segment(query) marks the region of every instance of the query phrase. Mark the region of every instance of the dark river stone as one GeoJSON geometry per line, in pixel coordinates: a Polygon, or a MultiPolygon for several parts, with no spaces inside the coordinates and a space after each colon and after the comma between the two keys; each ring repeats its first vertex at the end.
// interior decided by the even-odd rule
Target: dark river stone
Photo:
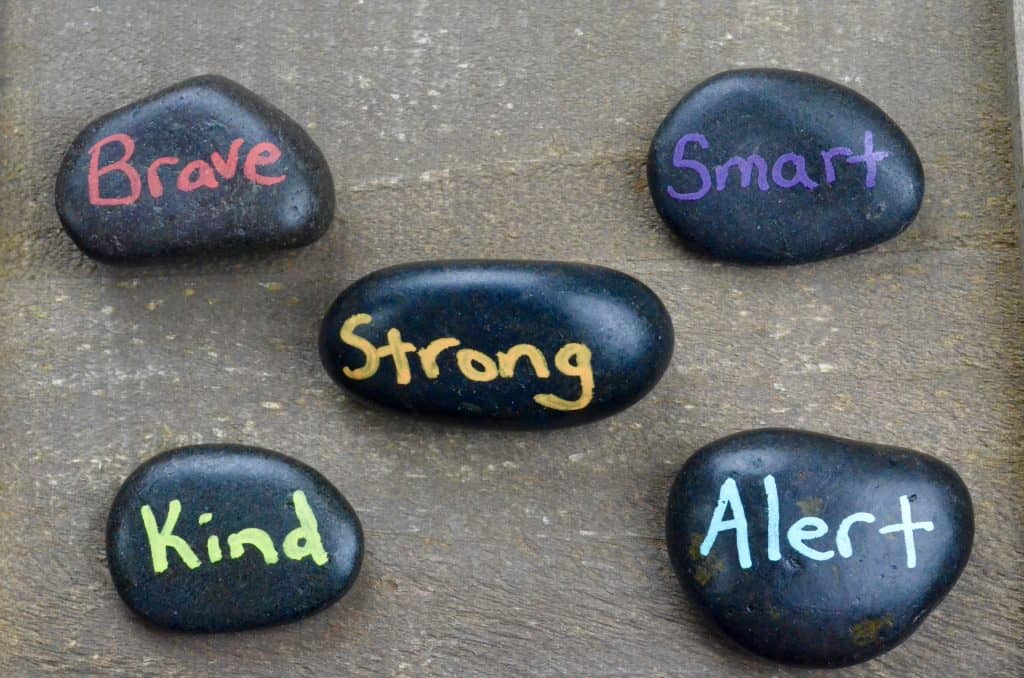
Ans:
{"type": "Polygon", "coordinates": [[[973,509],[968,490],[956,472],[940,460],[914,451],[792,430],[762,430],[740,433],[715,442],[694,453],[679,473],[670,493],[666,518],[668,551],[679,580],[697,603],[729,637],[753,652],[781,662],[830,667],[862,662],[889,650],[907,638],[954,585],[969,559],[974,533],[973,509]]]}
{"type": "Polygon", "coordinates": [[[298,247],[319,239],[331,224],[335,203],[333,181],[325,158],[303,128],[279,110],[240,85],[217,75],[192,78],[103,116],[88,125],[75,140],[63,159],[56,182],[56,208],[67,233],[85,253],[102,261],[132,263],[208,253],[298,247]]]}
{"type": "Polygon", "coordinates": [[[107,560],[116,589],[130,608],[154,624],[179,630],[209,632],[245,629],[293,621],[330,605],[346,593],[357,577],[364,549],[361,525],[351,505],[321,474],[292,458],[259,448],[217,444],[169,450],[138,467],[123,484],[114,501],[107,522],[107,560]]]}
{"type": "Polygon", "coordinates": [[[779,70],[757,69],[724,72],[697,86],[683,98],[662,123],[651,144],[648,163],[648,185],[658,213],[690,247],[722,260],[761,264],[789,264],[817,260],[860,250],[888,240],[906,229],[918,213],[924,194],[924,172],[915,148],[893,120],[866,98],[843,86],[809,74],[779,70]]]}
{"type": "Polygon", "coordinates": [[[325,368],[338,384],[384,405],[413,412],[533,428],[572,425],[591,421],[624,409],[644,396],[664,373],[674,348],[671,319],[657,296],[638,280],[608,268],[572,263],[504,261],[443,261],[408,264],[379,271],[356,282],[337,297],[321,326],[320,353],[325,368]]]}

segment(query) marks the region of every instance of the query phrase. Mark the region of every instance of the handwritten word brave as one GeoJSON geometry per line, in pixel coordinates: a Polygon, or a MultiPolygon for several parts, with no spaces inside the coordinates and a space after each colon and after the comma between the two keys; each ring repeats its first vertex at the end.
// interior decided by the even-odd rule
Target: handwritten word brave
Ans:
{"type": "MultiPolygon", "coordinates": [[[[142,178],[138,170],[129,163],[136,149],[135,140],[125,134],[112,134],[102,139],[89,149],[90,163],[87,181],[89,203],[95,206],[121,206],[134,204],[142,195],[142,178]],[[101,191],[100,180],[103,176],[117,171],[127,178],[129,186],[128,194],[116,196],[104,196],[101,191]],[[122,157],[101,167],[101,154],[104,148],[111,144],[119,144],[122,149],[122,157]]],[[[215,189],[219,187],[218,176],[224,180],[231,180],[237,172],[244,139],[238,138],[231,142],[226,160],[220,153],[215,151],[211,154],[209,162],[202,159],[193,160],[184,165],[178,173],[174,184],[178,191],[188,193],[200,188],[215,189]]],[[[281,151],[274,143],[261,142],[256,144],[248,151],[242,164],[242,176],[254,184],[261,186],[271,186],[285,181],[287,175],[268,176],[259,173],[259,168],[273,164],[281,158],[281,151]]],[[[177,157],[165,156],[156,158],[145,171],[146,183],[149,195],[156,200],[164,195],[164,189],[159,169],[175,167],[182,161],[177,157]]]]}
{"type": "MultiPolygon", "coordinates": [[[[837,553],[844,558],[850,558],[854,552],[849,532],[857,523],[872,524],[877,520],[872,513],[856,512],[847,516],[840,522],[835,539],[835,550],[820,550],[809,546],[806,542],[824,537],[830,531],[827,523],[819,517],[803,517],[792,524],[786,532],[786,540],[794,551],[812,560],[825,561],[832,559],[837,553]]],[[[705,537],[700,545],[700,554],[704,557],[708,556],[719,534],[729,530],[735,530],[736,546],[741,569],[750,569],[752,565],[746,514],[735,480],[729,478],[721,486],[718,502],[705,537]],[[725,513],[731,509],[732,517],[726,520],[725,513]]],[[[906,567],[912,569],[916,567],[917,559],[914,534],[915,530],[934,531],[934,524],[930,521],[913,523],[909,498],[905,494],[899,498],[901,522],[881,527],[878,532],[883,535],[902,531],[906,553],[906,567]]],[[[778,492],[774,476],[768,475],[762,479],[766,496],[768,530],[767,535],[767,553],[769,561],[776,562],[782,558],[780,543],[780,513],[778,492]]]]}
{"type": "MultiPolygon", "coordinates": [[[[421,349],[403,340],[400,329],[390,328],[387,333],[387,344],[378,348],[355,332],[356,328],[372,323],[372,316],[361,312],[346,319],[340,330],[340,340],[345,344],[356,348],[364,354],[366,362],[359,368],[344,367],[342,373],[352,380],[366,380],[378,372],[381,359],[390,357],[394,363],[397,385],[409,385],[412,375],[407,354],[416,353],[423,373],[429,379],[437,379],[441,373],[437,361],[442,352],[460,346],[462,341],[453,337],[437,338],[421,349]]],[[[514,377],[517,364],[522,358],[526,358],[538,379],[548,379],[551,373],[545,357],[537,347],[530,344],[518,344],[496,354],[496,359],[482,352],[469,348],[462,348],[455,353],[458,369],[466,379],[476,382],[490,382],[500,378],[509,379],[514,377]]],[[[580,396],[574,400],[567,400],[553,394],[538,394],[532,399],[545,408],[563,411],[582,410],[592,401],[594,385],[590,348],[581,343],[567,343],[554,355],[554,365],[561,374],[578,378],[580,383],[580,396]]]]}
{"type": "MultiPolygon", "coordinates": [[[[173,533],[182,510],[181,501],[170,500],[163,526],[159,528],[152,508],[148,504],[141,507],[140,511],[150,550],[154,572],[160,574],[168,569],[168,550],[174,550],[189,569],[199,568],[202,562],[190,545],[182,538],[173,533]]],[[[300,525],[287,534],[282,543],[282,550],[285,557],[296,562],[308,556],[317,566],[322,566],[330,559],[323,547],[316,519],[303,491],[295,491],[292,496],[295,515],[300,525]]],[[[253,546],[261,555],[266,565],[279,563],[280,557],[272,539],[265,530],[249,527],[228,535],[226,539],[231,560],[244,556],[246,546],[253,546]]],[[[210,535],[206,542],[206,554],[211,565],[224,559],[220,539],[217,535],[210,535]]],[[[206,512],[199,515],[198,524],[202,526],[210,523],[213,519],[213,514],[206,512]]]]}
{"type": "MultiPolygon", "coordinates": [[[[698,190],[690,192],[679,192],[672,186],[667,186],[667,192],[672,198],[682,201],[696,201],[705,197],[713,187],[719,192],[724,191],[729,184],[730,172],[734,168],[738,171],[740,187],[746,189],[756,180],[759,191],[770,191],[769,178],[777,186],[784,189],[792,189],[800,185],[809,190],[819,189],[820,184],[808,175],[806,157],[795,153],[786,153],[779,156],[773,164],[769,173],[767,160],[757,153],[744,158],[737,155],[714,167],[714,183],[711,171],[702,162],[686,157],[687,146],[692,143],[705,150],[711,149],[705,136],[692,132],[681,137],[674,148],[673,167],[692,171],[699,177],[701,184],[698,190]]],[[[865,168],[864,186],[869,189],[875,187],[879,162],[890,156],[888,151],[875,151],[872,131],[865,131],[862,153],[857,154],[849,147],[833,147],[820,153],[824,171],[824,183],[831,185],[837,180],[835,164],[837,158],[843,158],[848,165],[862,164],[865,168]]]]}

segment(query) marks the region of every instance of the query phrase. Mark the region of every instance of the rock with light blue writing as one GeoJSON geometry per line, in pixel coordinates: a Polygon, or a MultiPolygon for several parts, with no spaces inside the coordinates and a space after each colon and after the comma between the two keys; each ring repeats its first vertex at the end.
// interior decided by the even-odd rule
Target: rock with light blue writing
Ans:
{"type": "Polygon", "coordinates": [[[218,444],[181,448],[162,453],[137,468],[121,487],[109,512],[106,541],[108,565],[117,591],[131,609],[154,624],[178,630],[208,632],[236,630],[283,623],[304,617],[339,600],[357,578],[364,549],[361,525],[350,503],[316,470],[284,455],[253,447],[218,444]]]}
{"type": "Polygon", "coordinates": [[[894,237],[909,227],[920,209],[924,191],[923,167],[913,146],[894,121],[873,103],[845,86],[808,74],[781,70],[757,69],[724,72],[697,86],[680,101],[657,130],[650,149],[647,172],[650,192],[659,214],[690,247],[719,259],[756,264],[787,264],[813,261],[864,249],[894,237]]]}
{"type": "Polygon", "coordinates": [[[671,561],[682,586],[726,635],[753,652],[781,662],[828,667],[850,665],[885,653],[907,638],[952,588],[970,558],[974,529],[972,504],[967,488],[952,468],[935,458],[914,451],[793,430],[769,429],[741,433],[714,442],[695,453],[681,469],[670,492],[666,518],[666,538],[671,561]]]}

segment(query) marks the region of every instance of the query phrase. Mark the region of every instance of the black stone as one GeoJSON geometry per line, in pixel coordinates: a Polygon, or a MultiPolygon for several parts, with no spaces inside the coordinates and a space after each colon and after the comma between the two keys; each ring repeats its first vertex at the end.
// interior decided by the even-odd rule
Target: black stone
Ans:
{"type": "Polygon", "coordinates": [[[384,405],[421,414],[458,417],[467,420],[529,428],[564,426],[592,421],[629,407],[654,387],[668,365],[673,348],[673,331],[669,314],[654,293],[636,279],[608,268],[572,263],[509,261],[446,261],[408,264],[378,271],[354,283],[335,300],[321,325],[320,352],[326,370],[339,384],[384,405]],[[399,332],[409,369],[401,370],[389,354],[367,367],[371,347],[386,347],[390,328],[399,332]],[[431,363],[409,349],[423,349],[442,337],[459,341],[438,354],[435,378],[428,377],[431,363]],[[512,369],[510,348],[522,344],[534,347],[533,357],[521,357],[512,369]],[[341,337],[347,321],[354,336],[341,337]]]}
{"type": "Polygon", "coordinates": [[[102,261],[134,263],[191,255],[297,247],[314,242],[331,224],[335,202],[333,182],[326,160],[307,133],[293,120],[240,85],[219,76],[201,76],[180,83],[95,120],[80,133],[64,157],[56,182],[56,207],[66,232],[85,253],[102,261]],[[117,162],[127,153],[129,138],[135,147],[126,162],[131,171],[117,162]],[[159,164],[150,170],[155,159],[178,158],[177,164],[159,164]],[[181,175],[202,185],[177,187],[181,175]],[[232,148],[237,150],[237,165],[232,165],[232,148]],[[105,204],[115,200],[126,204],[105,204]]]}
{"type": "Polygon", "coordinates": [[[719,259],[758,264],[786,264],[813,261],[867,248],[896,236],[909,226],[920,209],[924,190],[923,168],[914,147],[894,122],[872,102],[846,87],[809,74],[779,70],[757,69],[726,72],[709,79],[688,93],[665,119],[653,139],[648,160],[648,185],[658,213],[690,247],[719,259]],[[744,168],[734,163],[720,171],[734,157],[750,163],[748,187],[743,188],[744,168]],[[803,157],[806,174],[798,176],[795,156],[803,157]],[[873,146],[874,153],[889,153],[884,159],[866,162],[873,146]],[[869,177],[872,164],[875,168],[874,186],[869,177]]]}
{"type": "Polygon", "coordinates": [[[694,599],[728,636],[753,652],[778,661],[815,666],[842,666],[864,661],[893,648],[909,636],[952,587],[968,561],[973,541],[973,509],[967,488],[953,469],[935,458],[917,452],[793,430],[759,430],[726,437],[699,450],[684,465],[671,489],[666,516],[668,551],[679,580],[694,599]],[[736,518],[727,492],[729,480],[735,483],[748,528],[749,568],[740,566],[742,540],[738,529],[710,530],[717,509],[726,521],[736,518]],[[819,518],[827,524],[827,534],[795,543],[818,551],[817,560],[798,551],[787,535],[793,524],[806,518],[819,518]],[[779,551],[770,558],[769,475],[778,489],[779,551]],[[933,530],[914,529],[912,549],[908,547],[904,531],[879,531],[903,521],[907,510],[913,522],[931,522],[933,530]],[[875,522],[855,522],[847,531],[851,550],[844,554],[838,541],[844,518],[860,511],[874,515],[875,522]]]}
{"type": "Polygon", "coordinates": [[[179,630],[209,632],[245,629],[282,623],[301,618],[332,604],[346,593],[356,579],[363,554],[363,535],[359,520],[350,504],[321,474],[292,458],[259,448],[217,444],[188,447],[168,451],[143,464],[125,481],[111,507],[107,525],[107,557],[114,584],[129,608],[157,625],[179,630]],[[271,548],[239,543],[242,552],[232,553],[233,534],[248,528],[263,530],[270,539],[271,548]],[[194,555],[195,561],[174,548],[160,549],[165,540],[154,533],[155,552],[148,536],[145,513],[150,511],[152,529],[181,538],[194,555]],[[218,538],[221,558],[207,547],[213,535],[218,538]],[[175,501],[179,502],[179,514],[174,524],[169,523],[175,501]],[[319,534],[323,551],[316,548],[315,540],[299,536],[319,534]],[[306,506],[316,522],[315,529],[307,517],[300,521],[306,506]],[[155,551],[166,555],[166,563],[159,563],[155,551]]]}

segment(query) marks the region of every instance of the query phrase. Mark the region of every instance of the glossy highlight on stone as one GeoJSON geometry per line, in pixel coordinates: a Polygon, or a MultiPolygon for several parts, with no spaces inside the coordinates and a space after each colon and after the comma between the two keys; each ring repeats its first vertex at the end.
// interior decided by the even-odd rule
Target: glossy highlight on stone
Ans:
{"type": "Polygon", "coordinates": [[[277,249],[307,245],[323,235],[332,221],[335,203],[333,181],[326,160],[305,130],[289,117],[247,89],[223,77],[209,75],[189,79],[90,122],[71,145],[58,172],[55,194],[57,211],[67,234],[87,255],[109,263],[132,263],[236,251],[277,249]]]}
{"type": "Polygon", "coordinates": [[[117,591],[131,609],[154,624],[182,631],[214,632],[245,629],[283,623],[304,617],[335,602],[349,590],[358,574],[364,549],[362,527],[351,505],[320,473],[296,460],[265,449],[216,443],[166,451],[138,467],[123,484],[110,509],[106,534],[107,562],[117,591]]]}
{"type": "Polygon", "coordinates": [[[620,411],[643,397],[663,375],[673,351],[673,331],[670,316],[655,294],[636,279],[608,268],[574,263],[515,261],[438,261],[408,264],[382,270],[361,279],[340,294],[322,321],[319,346],[324,367],[336,382],[362,396],[391,407],[416,413],[530,428],[542,428],[585,423],[620,411]]]}
{"type": "Polygon", "coordinates": [[[935,458],[911,450],[865,443],[796,430],[766,429],[736,434],[707,445],[686,461],[671,490],[666,515],[666,539],[672,564],[683,587],[726,635],[753,652],[781,662],[830,667],[854,664],[888,651],[906,639],[951,589],[969,560],[974,532],[972,503],[967,488],[952,468],[935,458]]]}
{"type": "Polygon", "coordinates": [[[842,85],[805,73],[767,69],[729,71],[710,78],[689,92],[668,115],[651,141],[647,171],[649,190],[660,217],[692,248],[717,259],[754,264],[793,264],[823,259],[868,248],[898,235],[910,225],[920,209],[924,191],[924,169],[913,145],[893,120],[866,98],[842,85]]]}

